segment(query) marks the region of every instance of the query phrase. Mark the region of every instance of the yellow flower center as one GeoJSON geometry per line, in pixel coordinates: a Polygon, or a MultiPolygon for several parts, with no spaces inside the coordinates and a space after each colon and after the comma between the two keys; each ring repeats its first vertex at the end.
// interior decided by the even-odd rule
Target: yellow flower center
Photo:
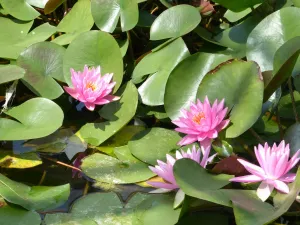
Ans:
{"type": "Polygon", "coordinates": [[[95,91],[96,87],[97,88],[95,84],[91,82],[87,83],[86,88],[88,89],[89,88],[93,90],[91,91],[95,91]]]}
{"type": "Polygon", "coordinates": [[[205,114],[202,112],[199,113],[193,116],[192,121],[193,119],[193,122],[199,125],[200,124],[202,119],[205,119],[205,114]]]}

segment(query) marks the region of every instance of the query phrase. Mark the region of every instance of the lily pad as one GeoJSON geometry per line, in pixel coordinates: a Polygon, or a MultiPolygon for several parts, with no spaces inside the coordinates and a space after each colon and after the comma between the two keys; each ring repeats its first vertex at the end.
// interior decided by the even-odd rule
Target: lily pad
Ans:
{"type": "Polygon", "coordinates": [[[57,31],[66,33],[53,40],[52,42],[59,44],[64,45],[71,43],[78,35],[91,29],[94,23],[94,21],[91,12],[91,1],[89,0],[80,0],[73,6],[71,10],[61,21],[57,27],[57,31]],[[73,37],[67,39],[69,41],[61,41],[67,38],[63,36],[73,37]]]}
{"type": "Polygon", "coordinates": [[[63,57],[65,52],[64,48],[56,44],[48,42],[41,42],[30,46],[21,53],[17,60],[17,65],[18,65],[26,70],[24,78],[22,78],[22,82],[37,95],[51,99],[57,98],[64,92],[60,85],[54,80],[54,78],[61,81],[64,81],[63,72],[62,65],[63,67],[63,57]]]}
{"type": "Polygon", "coordinates": [[[55,103],[50,100],[43,98],[34,98],[27,101],[21,105],[13,108],[5,112],[8,115],[19,121],[17,121],[5,118],[0,118],[0,140],[23,140],[43,137],[48,135],[56,131],[62,124],[64,116],[63,112],[59,106],[55,103]]]}
{"type": "Polygon", "coordinates": [[[289,40],[297,36],[300,36],[300,31],[298,28],[300,25],[300,9],[295,7],[287,7],[277,11],[266,17],[255,27],[249,36],[247,42],[247,59],[250,60],[256,61],[259,65],[262,71],[262,72],[270,70],[273,70],[273,64],[274,56],[279,47],[289,40]]]}
{"type": "Polygon", "coordinates": [[[212,103],[216,99],[220,100],[224,98],[226,106],[231,110],[230,115],[230,120],[232,124],[226,131],[226,138],[233,138],[239,136],[251,127],[258,119],[261,113],[262,106],[264,85],[261,73],[257,64],[253,62],[249,62],[234,60],[235,61],[230,61],[221,65],[214,71],[204,77],[198,89],[197,98],[203,101],[206,95],[212,103]]]}
{"type": "Polygon", "coordinates": [[[180,37],[172,42],[165,45],[160,49],[151,53],[144,57],[134,69],[132,77],[133,81],[137,83],[142,81],[144,76],[148,74],[152,75],[140,86],[138,90],[142,100],[143,104],[154,106],[159,105],[163,105],[164,101],[165,87],[169,76],[174,67],[181,61],[185,58],[189,56],[189,52],[184,42],[180,37]]]}
{"type": "Polygon", "coordinates": [[[97,66],[101,66],[101,74],[112,73],[114,74],[113,79],[116,83],[114,90],[115,92],[121,84],[123,76],[123,61],[120,49],[117,43],[113,37],[109,34],[105,32],[99,31],[89,31],[81,34],[77,37],[72,42],[67,49],[64,57],[63,66],[65,79],[67,83],[71,86],[71,76],[70,69],[72,68],[76,71],[82,71],[85,65],[97,67],[97,66]]]}
{"type": "Polygon", "coordinates": [[[28,22],[24,22],[16,20],[8,19],[9,18],[0,17],[0,30],[6,30],[0,37],[0,46],[1,50],[0,53],[0,57],[5,58],[13,59],[17,59],[20,53],[27,47],[35,43],[43,41],[47,39],[56,32],[56,27],[52,26],[48,23],[45,23],[39,26],[34,29],[29,33],[28,33],[33,23],[33,21],[28,22]]]}
{"type": "Polygon", "coordinates": [[[55,208],[63,204],[68,199],[70,192],[70,188],[69,184],[53,187],[39,186],[35,186],[31,187],[21,183],[13,181],[6,177],[0,174],[0,194],[5,200],[15,204],[21,205],[23,207],[29,210],[47,210],[55,208]]]}
{"type": "Polygon", "coordinates": [[[0,68],[0,84],[3,83],[4,83],[19,79],[23,77],[24,77],[25,71],[25,70],[18,66],[14,65],[9,65],[1,67],[0,68]]]}
{"type": "Polygon", "coordinates": [[[161,128],[150,128],[152,129],[147,129],[137,134],[128,142],[128,146],[132,154],[139,159],[146,163],[153,165],[157,164],[157,160],[166,161],[166,154],[170,154],[172,150],[173,151],[179,148],[177,145],[181,138],[178,133],[172,130],[161,128]]]}
{"type": "Polygon", "coordinates": [[[150,32],[150,40],[158,40],[170,38],[176,38],[184,35],[190,32],[200,23],[201,19],[200,13],[199,13],[198,9],[189,5],[181,4],[170,8],[164,11],[156,18],[151,27],[150,32]]]}
{"type": "Polygon", "coordinates": [[[136,0],[91,0],[92,13],[93,17],[96,24],[99,29],[110,33],[114,31],[120,18],[120,22],[122,31],[126,31],[132,29],[137,24],[139,15],[138,4],[136,0]]]}
{"type": "Polygon", "coordinates": [[[118,96],[122,96],[120,100],[109,104],[105,106],[101,109],[100,114],[102,116],[106,119],[108,119],[108,121],[100,123],[89,123],[83,126],[77,133],[87,142],[95,146],[97,146],[101,144],[116,133],[128,123],[132,119],[135,114],[137,106],[138,100],[138,95],[136,87],[130,81],[120,89],[116,94],[118,96]]]}
{"type": "Polygon", "coordinates": [[[292,155],[296,153],[300,148],[300,138],[299,140],[300,132],[300,125],[299,123],[295,123],[286,130],[286,132],[284,136],[284,140],[288,143],[290,144],[290,148],[291,152],[292,155]]]}
{"type": "Polygon", "coordinates": [[[1,5],[7,13],[18,19],[26,21],[32,20],[39,16],[41,14],[28,4],[26,0],[0,0],[0,3],[1,5]]]}
{"type": "Polygon", "coordinates": [[[151,171],[146,164],[136,159],[131,155],[130,151],[127,146],[125,146],[116,148],[118,153],[119,159],[114,158],[106,155],[97,153],[87,157],[83,161],[81,167],[84,173],[88,176],[98,181],[102,182],[118,184],[122,184],[139,182],[150,178],[155,176],[151,171]]]}
{"type": "Polygon", "coordinates": [[[40,216],[37,212],[24,210],[24,209],[13,206],[9,206],[7,205],[3,207],[0,207],[0,212],[1,224],[4,220],[5,221],[5,225],[39,225],[41,224],[41,220],[40,216]]]}
{"type": "Polygon", "coordinates": [[[180,111],[183,108],[188,108],[191,102],[196,100],[196,96],[199,85],[203,78],[208,72],[216,67],[220,64],[230,59],[232,57],[227,55],[219,54],[201,53],[197,53],[185,59],[175,67],[175,68],[171,73],[167,81],[164,99],[164,104],[166,112],[171,119],[175,119],[182,115],[180,111]]]}
{"type": "Polygon", "coordinates": [[[264,2],[264,0],[233,0],[229,1],[225,0],[215,0],[214,2],[218,3],[226,8],[231,10],[235,12],[239,12],[251,7],[253,7],[257,4],[264,2]]]}

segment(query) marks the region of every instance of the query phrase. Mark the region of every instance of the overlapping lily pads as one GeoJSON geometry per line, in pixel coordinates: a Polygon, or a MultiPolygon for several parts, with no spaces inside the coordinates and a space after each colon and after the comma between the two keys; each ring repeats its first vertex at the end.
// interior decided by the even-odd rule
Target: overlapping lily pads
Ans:
{"type": "Polygon", "coordinates": [[[143,58],[135,68],[132,77],[133,81],[137,83],[141,82],[147,73],[152,75],[138,88],[142,100],[144,104],[149,105],[162,105],[164,101],[164,96],[166,83],[169,76],[174,67],[181,61],[185,58],[189,56],[189,52],[184,42],[180,37],[165,46],[160,48],[159,50],[152,52],[143,58]]]}
{"type": "Polygon", "coordinates": [[[0,2],[1,6],[5,9],[7,13],[18,19],[26,21],[32,20],[39,16],[40,14],[40,13],[30,6],[27,0],[1,0],[0,2]]]}
{"type": "Polygon", "coordinates": [[[19,79],[23,77],[25,73],[25,70],[18,66],[14,65],[5,65],[7,66],[0,67],[0,84],[3,83],[4,83],[19,79]]]}

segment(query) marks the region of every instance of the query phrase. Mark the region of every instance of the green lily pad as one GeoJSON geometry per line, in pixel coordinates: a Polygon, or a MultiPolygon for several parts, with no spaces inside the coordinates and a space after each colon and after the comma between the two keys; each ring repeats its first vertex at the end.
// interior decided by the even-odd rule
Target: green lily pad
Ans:
{"type": "Polygon", "coordinates": [[[231,110],[230,114],[230,118],[232,125],[227,128],[226,133],[226,138],[233,138],[239,136],[251,127],[258,119],[261,113],[264,87],[263,79],[257,64],[253,62],[236,61],[230,61],[220,66],[214,71],[204,77],[198,89],[197,98],[203,101],[206,95],[212,103],[216,99],[222,100],[224,97],[226,106],[231,110]]]}
{"type": "Polygon", "coordinates": [[[47,23],[42,24],[34,29],[29,33],[28,33],[33,23],[33,21],[28,22],[24,22],[16,20],[8,19],[9,18],[0,17],[0,30],[6,30],[0,37],[0,46],[1,50],[0,53],[0,57],[5,58],[13,59],[17,59],[20,53],[27,47],[35,43],[43,41],[47,39],[56,32],[56,27],[52,26],[47,23]]]}
{"type": "Polygon", "coordinates": [[[34,167],[39,165],[42,164],[42,161],[37,154],[33,152],[20,154],[13,154],[13,152],[11,151],[4,150],[0,150],[0,167],[5,168],[14,168],[21,169],[34,167]]]}
{"type": "Polygon", "coordinates": [[[133,196],[129,203],[124,206],[120,201],[119,197],[115,193],[109,192],[111,193],[95,193],[89,194],[81,198],[75,202],[69,214],[64,213],[54,214],[50,214],[46,215],[45,221],[47,225],[61,225],[61,222],[66,225],[67,225],[69,221],[73,221],[77,223],[84,221],[86,223],[79,223],[85,225],[94,225],[93,220],[97,224],[102,223],[106,225],[126,224],[130,224],[133,219],[134,215],[134,211],[133,211],[137,204],[138,204],[150,195],[142,194],[138,193],[133,196]]]}
{"type": "Polygon", "coordinates": [[[100,123],[89,123],[83,126],[77,133],[87,142],[95,146],[97,146],[101,144],[116,133],[121,129],[132,119],[135,114],[137,106],[138,100],[138,95],[137,90],[133,83],[130,81],[120,89],[116,94],[118,96],[122,96],[120,100],[109,104],[103,107],[100,112],[100,115],[106,119],[108,119],[108,121],[100,123]]]}
{"type": "Polygon", "coordinates": [[[176,38],[184,35],[190,32],[200,23],[201,19],[200,13],[199,13],[198,9],[189,5],[181,4],[170,8],[164,11],[156,18],[151,27],[150,32],[150,40],[158,40],[170,38],[176,38]]]}
{"type": "Polygon", "coordinates": [[[73,6],[71,10],[61,21],[57,27],[57,31],[66,33],[53,40],[52,42],[59,44],[64,45],[71,43],[78,35],[91,29],[94,23],[94,21],[91,12],[91,1],[89,0],[80,0],[73,6]],[[69,37],[71,37],[67,39],[69,41],[61,41],[63,40],[67,40],[65,36],[69,37]]]}
{"type": "Polygon", "coordinates": [[[85,158],[82,163],[81,168],[86,175],[98,181],[102,182],[118,184],[134,183],[146,180],[154,176],[155,176],[148,167],[148,165],[136,159],[131,155],[130,151],[127,146],[125,146],[116,148],[118,153],[119,159],[114,158],[106,155],[97,153],[92,155],[85,158]]]}
{"type": "Polygon", "coordinates": [[[13,206],[9,206],[7,205],[3,207],[0,207],[0,213],[1,223],[5,221],[6,222],[2,224],[9,225],[39,225],[41,224],[41,220],[40,216],[37,212],[24,210],[24,209],[13,206]]]}
{"type": "Polygon", "coordinates": [[[18,19],[26,21],[32,20],[39,16],[41,14],[28,4],[26,0],[0,0],[0,3],[1,5],[7,13],[18,19]]]}
{"type": "Polygon", "coordinates": [[[160,49],[145,56],[135,68],[132,77],[133,81],[137,83],[142,81],[142,79],[146,74],[152,74],[138,89],[141,99],[144,104],[154,106],[159,105],[163,105],[164,101],[165,87],[169,76],[174,67],[181,61],[185,58],[189,56],[189,52],[184,42],[180,37],[172,42],[160,49]]]}
{"type": "Polygon", "coordinates": [[[295,7],[287,7],[277,11],[266,17],[255,27],[249,36],[247,42],[247,59],[250,60],[256,61],[259,65],[262,71],[273,70],[273,62],[276,51],[286,42],[291,39],[297,36],[300,36],[300,31],[298,28],[300,25],[300,9],[295,7]]]}
{"type": "Polygon", "coordinates": [[[21,183],[13,181],[6,177],[0,174],[0,194],[5,200],[15,204],[21,205],[23,207],[29,210],[47,210],[55,208],[63,204],[68,199],[70,192],[70,186],[69,184],[53,187],[39,186],[35,186],[31,187],[21,183]]]}
{"type": "Polygon", "coordinates": [[[183,108],[188,108],[191,102],[196,100],[196,96],[199,85],[203,78],[209,71],[213,69],[221,63],[225,62],[231,58],[230,56],[219,54],[201,53],[197,53],[187,58],[177,65],[170,75],[167,82],[166,87],[164,99],[164,104],[166,112],[171,119],[175,119],[181,116],[180,110],[183,108]],[[184,76],[184,74],[188,74],[188,76],[184,76]]]}
{"type": "Polygon", "coordinates": [[[71,80],[71,76],[70,69],[72,68],[76,71],[82,71],[85,65],[97,67],[97,66],[101,66],[101,74],[112,73],[114,74],[113,79],[116,83],[114,90],[115,92],[121,84],[123,76],[123,62],[121,52],[119,47],[113,36],[105,32],[99,31],[89,31],[81,34],[77,37],[72,42],[67,49],[64,57],[63,66],[65,79],[69,86],[72,86],[71,80]]]}
{"type": "Polygon", "coordinates": [[[128,146],[132,154],[139,159],[146,163],[153,165],[157,164],[157,160],[166,161],[166,154],[170,154],[174,150],[180,148],[177,145],[181,138],[178,133],[172,130],[161,128],[150,128],[152,129],[147,129],[137,134],[128,142],[128,146]]]}
{"type": "Polygon", "coordinates": [[[40,8],[44,8],[48,0],[25,0],[27,3],[33,6],[40,8]]]}
{"type": "Polygon", "coordinates": [[[137,24],[139,15],[138,8],[138,4],[136,0],[92,0],[91,3],[92,14],[96,24],[99,29],[110,33],[114,31],[120,18],[120,22],[122,31],[126,31],[132,29],[137,24]]]}
{"type": "Polygon", "coordinates": [[[287,129],[284,136],[284,140],[288,143],[290,144],[290,148],[291,152],[292,155],[296,153],[300,148],[300,142],[299,138],[300,132],[300,125],[299,123],[295,123],[287,129]]]}
{"type": "Polygon", "coordinates": [[[5,112],[8,115],[16,119],[17,121],[5,118],[0,118],[0,140],[23,140],[43,137],[48,135],[56,131],[62,124],[64,116],[63,112],[59,106],[55,103],[50,100],[43,98],[34,98],[27,101],[21,105],[13,108],[5,112]]]}
{"type": "Polygon", "coordinates": [[[56,10],[59,6],[65,2],[67,0],[48,0],[44,8],[44,10],[45,14],[49,14],[56,10]]]}
{"type": "Polygon", "coordinates": [[[14,65],[9,65],[1,67],[0,68],[0,84],[3,83],[4,83],[19,79],[23,77],[24,77],[25,71],[25,70],[18,66],[14,65]]]}
{"type": "Polygon", "coordinates": [[[64,81],[63,72],[62,65],[63,67],[63,57],[65,52],[64,48],[56,44],[48,42],[41,42],[30,46],[21,53],[17,60],[17,65],[18,65],[26,70],[24,78],[22,78],[22,82],[31,90],[36,94],[42,97],[53,99],[57,98],[64,92],[60,85],[52,78],[62,81],[64,81]]]}

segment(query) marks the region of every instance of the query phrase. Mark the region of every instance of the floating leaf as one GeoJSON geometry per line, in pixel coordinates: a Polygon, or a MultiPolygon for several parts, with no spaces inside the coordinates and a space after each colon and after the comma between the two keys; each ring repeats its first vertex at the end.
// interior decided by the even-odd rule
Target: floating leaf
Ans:
{"type": "Polygon", "coordinates": [[[181,4],[170,8],[164,11],[156,18],[151,27],[150,32],[150,40],[158,40],[170,38],[176,38],[184,35],[190,32],[200,23],[201,19],[200,13],[195,7],[188,5],[181,4]]]}
{"type": "Polygon", "coordinates": [[[287,7],[277,11],[266,17],[256,26],[249,36],[247,42],[247,59],[250,60],[256,61],[259,65],[262,71],[273,70],[273,62],[276,51],[287,41],[297,36],[300,36],[300,31],[298,28],[300,25],[300,9],[293,7],[287,7]]]}
{"type": "Polygon", "coordinates": [[[7,13],[18,19],[26,21],[32,20],[39,16],[40,14],[32,7],[28,4],[26,0],[0,0],[0,3],[1,5],[7,13]]]}
{"type": "Polygon", "coordinates": [[[161,128],[150,128],[152,129],[147,129],[137,134],[128,142],[128,146],[132,154],[139,159],[149,164],[154,165],[157,163],[157,160],[161,160],[165,161],[166,157],[166,154],[170,154],[174,150],[178,149],[177,143],[179,142],[181,138],[178,133],[172,130],[161,128]]]}
{"type": "Polygon", "coordinates": [[[297,67],[299,67],[300,65],[300,60],[297,61],[298,58],[300,53],[300,47],[294,47],[300,45],[300,37],[295,37],[284,44],[277,50],[274,56],[273,76],[271,80],[269,81],[267,86],[265,87],[264,96],[264,100],[267,101],[274,92],[279,88],[281,84],[287,80],[292,74],[296,74],[300,72],[300,68],[294,69],[297,62],[299,62],[297,67]]]}
{"type": "Polygon", "coordinates": [[[39,225],[41,224],[41,220],[40,216],[37,212],[24,210],[25,209],[18,208],[14,206],[10,206],[6,205],[8,206],[0,207],[0,214],[1,222],[6,222],[2,224],[5,225],[39,225]]]}
{"type": "Polygon", "coordinates": [[[17,65],[18,65],[26,70],[24,78],[22,78],[22,82],[37,95],[51,99],[57,98],[64,92],[60,85],[52,78],[62,81],[64,81],[62,65],[63,63],[63,57],[65,52],[64,48],[56,44],[48,42],[41,42],[30,46],[21,53],[17,60],[17,65]]]}
{"type": "Polygon", "coordinates": [[[84,225],[94,225],[93,220],[98,225],[100,220],[102,222],[106,225],[127,224],[132,224],[132,221],[135,215],[133,210],[136,206],[138,204],[149,196],[145,194],[135,194],[132,198],[129,203],[123,206],[118,196],[114,193],[110,192],[111,193],[95,193],[89,194],[81,198],[75,202],[69,214],[65,213],[51,214],[47,214],[45,219],[46,225],[54,225],[69,224],[69,222],[74,222],[69,225],[76,223],[84,225]]]}
{"type": "Polygon", "coordinates": [[[230,113],[230,118],[232,125],[226,130],[226,138],[233,138],[242,134],[254,124],[261,114],[263,94],[264,85],[261,73],[256,63],[240,61],[235,60],[224,64],[211,73],[204,77],[198,89],[197,98],[203,101],[206,95],[212,103],[216,99],[225,99],[225,104],[229,107],[230,113]]]}
{"type": "Polygon", "coordinates": [[[99,123],[89,123],[82,127],[78,132],[83,139],[87,142],[93,145],[97,146],[101,144],[116,133],[116,132],[122,128],[132,119],[135,114],[137,106],[138,100],[138,95],[136,87],[130,81],[120,89],[116,94],[118,96],[122,96],[120,100],[109,104],[103,107],[100,112],[100,115],[104,115],[104,118],[110,120],[105,122],[99,123]]]}
{"type": "Polygon", "coordinates": [[[44,8],[44,10],[45,14],[49,14],[54,11],[64,2],[67,0],[48,0],[44,8]]]}
{"type": "Polygon", "coordinates": [[[138,8],[138,4],[136,0],[92,0],[91,2],[92,14],[97,27],[101,30],[112,33],[115,29],[117,25],[120,16],[120,22],[122,31],[126,31],[131,29],[137,24],[139,15],[138,8]]]}
{"type": "Polygon", "coordinates": [[[63,32],[67,33],[51,41],[58,44],[65,45],[71,43],[78,35],[91,29],[94,23],[94,21],[91,12],[91,1],[89,0],[80,0],[73,6],[71,10],[61,21],[57,27],[57,31],[63,32]],[[73,38],[68,38],[68,41],[61,41],[66,39],[65,35],[66,35],[73,38]]]}
{"type": "Polygon", "coordinates": [[[154,175],[148,167],[148,165],[136,159],[131,155],[130,151],[127,146],[125,146],[116,148],[119,156],[118,159],[102,154],[97,153],[87,157],[83,161],[81,167],[84,173],[88,176],[98,181],[109,183],[119,184],[140,182],[141,181],[146,180],[154,176],[154,175]]]}
{"type": "Polygon", "coordinates": [[[114,90],[117,90],[121,84],[123,76],[123,62],[122,57],[119,46],[113,37],[109,34],[105,32],[99,31],[89,31],[79,35],[69,46],[66,51],[64,58],[64,62],[63,66],[65,79],[69,86],[72,85],[71,80],[71,76],[70,69],[72,68],[77,71],[82,71],[85,65],[97,67],[97,66],[101,66],[101,74],[112,73],[114,74],[113,79],[116,83],[114,90]]]}
{"type": "Polygon", "coordinates": [[[35,43],[43,41],[47,39],[56,32],[56,27],[52,26],[47,23],[42,24],[34,29],[29,33],[28,33],[34,21],[27,22],[23,22],[2,17],[0,17],[0,30],[5,30],[5,32],[0,35],[0,46],[1,50],[0,53],[0,57],[4,58],[17,59],[22,50],[27,47],[35,43]]]}
{"type": "Polygon", "coordinates": [[[172,42],[158,50],[151,53],[145,56],[139,63],[135,68],[132,77],[133,81],[137,83],[142,81],[142,79],[145,75],[150,74],[152,75],[138,88],[143,103],[147,105],[153,105],[151,106],[159,105],[163,105],[164,99],[165,87],[169,76],[174,67],[181,61],[185,58],[189,56],[189,52],[184,42],[180,37],[172,42]]]}
{"type": "Polygon", "coordinates": [[[300,148],[300,142],[299,138],[300,132],[300,125],[299,123],[295,123],[287,129],[285,134],[284,136],[284,140],[288,143],[290,144],[291,155],[295,154],[300,148]]]}
{"type": "Polygon", "coordinates": [[[40,8],[44,8],[48,0],[25,0],[27,3],[33,6],[40,8]]]}
{"type": "Polygon", "coordinates": [[[19,79],[23,77],[25,73],[25,70],[18,66],[14,65],[8,65],[6,66],[0,67],[0,84],[3,83],[4,83],[19,79]]]}
{"type": "Polygon", "coordinates": [[[60,107],[55,103],[50,100],[43,98],[34,98],[27,101],[21,105],[13,108],[5,112],[8,115],[16,119],[17,121],[4,118],[0,118],[0,140],[23,140],[43,137],[48,135],[56,131],[62,124],[63,119],[64,115],[60,107]]]}
{"type": "Polygon", "coordinates": [[[200,83],[205,75],[211,70],[215,68],[215,67],[231,58],[230,56],[219,54],[201,53],[197,53],[180,62],[171,73],[168,79],[165,92],[164,103],[165,108],[168,115],[171,119],[175,119],[181,116],[180,110],[183,108],[188,108],[191,102],[196,100],[196,94],[200,83]],[[184,76],[184,74],[188,74],[188,76],[184,76]]]}
{"type": "Polygon", "coordinates": [[[21,205],[23,207],[29,210],[47,210],[55,208],[61,205],[68,199],[70,192],[70,188],[69,184],[53,187],[39,186],[35,186],[31,187],[21,183],[16,182],[0,174],[0,194],[5,200],[15,204],[21,205]]]}
{"type": "Polygon", "coordinates": [[[5,168],[14,168],[21,169],[34,167],[39,165],[42,164],[42,161],[37,154],[33,152],[15,155],[14,155],[12,151],[10,151],[0,150],[0,167],[5,168]]]}

